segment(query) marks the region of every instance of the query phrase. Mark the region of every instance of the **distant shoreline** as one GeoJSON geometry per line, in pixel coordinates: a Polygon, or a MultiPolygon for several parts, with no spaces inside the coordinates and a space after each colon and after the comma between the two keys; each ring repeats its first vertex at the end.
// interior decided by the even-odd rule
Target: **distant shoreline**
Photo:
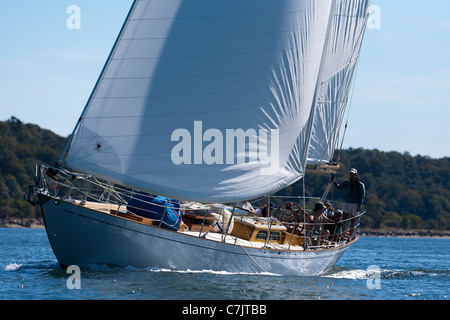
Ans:
{"type": "Polygon", "coordinates": [[[0,219],[0,228],[6,228],[25,229],[45,229],[44,223],[42,219],[16,219],[12,218],[14,219],[0,219]]]}
{"type": "Polygon", "coordinates": [[[450,238],[450,230],[426,230],[422,229],[418,230],[413,230],[391,229],[379,229],[359,228],[357,231],[358,235],[362,237],[391,237],[414,238],[450,238]]]}
{"type": "MultiPolygon", "coordinates": [[[[413,230],[391,229],[381,229],[359,228],[357,231],[357,235],[361,237],[392,237],[415,238],[450,238],[450,230],[413,230]]],[[[4,219],[0,221],[0,228],[10,228],[35,229],[45,229],[45,227],[42,219],[4,219]]]]}

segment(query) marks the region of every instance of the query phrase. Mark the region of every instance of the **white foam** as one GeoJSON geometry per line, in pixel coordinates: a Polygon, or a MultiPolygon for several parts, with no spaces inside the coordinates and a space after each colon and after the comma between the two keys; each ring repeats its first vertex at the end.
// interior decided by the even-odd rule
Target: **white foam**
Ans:
{"type": "Polygon", "coordinates": [[[322,275],[323,277],[341,279],[362,280],[366,280],[375,273],[374,271],[362,270],[354,269],[356,270],[349,270],[341,271],[329,274],[326,274],[322,275]]]}
{"type": "Polygon", "coordinates": [[[163,272],[172,273],[193,274],[204,274],[225,275],[254,275],[275,276],[281,276],[278,274],[266,272],[257,273],[235,272],[209,270],[203,269],[205,270],[189,270],[191,269],[183,270],[179,270],[163,268],[147,268],[146,271],[153,272],[163,272]]]}
{"type": "Polygon", "coordinates": [[[4,270],[7,271],[15,271],[19,269],[22,265],[14,263],[12,264],[10,264],[4,267],[4,270]]]}

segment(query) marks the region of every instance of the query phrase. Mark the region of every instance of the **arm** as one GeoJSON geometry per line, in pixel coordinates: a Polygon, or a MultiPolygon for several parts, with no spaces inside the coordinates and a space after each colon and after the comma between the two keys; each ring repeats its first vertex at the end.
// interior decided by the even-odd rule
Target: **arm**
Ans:
{"type": "Polygon", "coordinates": [[[361,207],[364,201],[365,195],[365,187],[363,183],[361,181],[359,184],[359,198],[358,203],[361,210],[361,207]]]}
{"type": "Polygon", "coordinates": [[[327,224],[335,223],[335,221],[330,219],[324,214],[323,213],[322,218],[323,222],[327,224]]]}
{"type": "Polygon", "coordinates": [[[346,181],[345,181],[341,184],[339,185],[337,181],[338,180],[334,180],[334,185],[336,188],[336,189],[341,191],[345,189],[346,181]]]}

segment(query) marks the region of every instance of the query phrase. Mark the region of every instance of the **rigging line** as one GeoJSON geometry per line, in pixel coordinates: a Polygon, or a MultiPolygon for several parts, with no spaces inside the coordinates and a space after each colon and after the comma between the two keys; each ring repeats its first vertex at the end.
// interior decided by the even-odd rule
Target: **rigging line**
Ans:
{"type": "MultiPolygon", "coordinates": [[[[302,180],[303,180],[303,187],[302,185],[303,189],[303,209],[307,208],[306,207],[306,198],[305,183],[306,176],[304,176],[302,180]]],[[[306,221],[305,212],[304,210],[304,221],[306,221]]]]}
{"type": "MultiPolygon", "coordinates": [[[[369,14],[369,12],[366,13],[366,14],[364,26],[362,30],[361,37],[361,41],[359,47],[359,52],[357,56],[357,59],[355,69],[355,74],[353,78],[352,90],[351,90],[349,107],[348,110],[344,133],[343,133],[341,145],[339,151],[337,162],[341,161],[340,160],[343,144],[348,126],[348,123],[351,109],[352,105],[354,92],[356,81],[357,76],[359,69],[359,64],[360,60],[362,43],[364,39],[366,32],[369,14]]],[[[370,4],[370,0],[368,4],[369,6],[370,4]]]]}
{"type": "MultiPolygon", "coordinates": [[[[348,96],[341,101],[338,100],[343,90],[348,90],[349,86],[344,83],[341,83],[338,88],[335,101],[331,98],[329,102],[334,103],[341,109],[343,104],[347,105],[348,101],[348,96]]],[[[327,148],[323,148],[322,155],[321,153],[320,159],[323,159],[325,154],[328,151],[326,150],[332,142],[332,135],[328,135],[327,140],[325,144],[327,148]]],[[[354,60],[356,63],[359,56],[354,59],[348,64],[342,68],[326,81],[330,79],[346,67],[352,65],[354,60]]],[[[342,121],[337,121],[334,126],[332,132],[334,133],[338,131],[338,127],[341,125],[342,121]]],[[[352,76],[351,68],[346,70],[345,77],[352,76]]],[[[331,163],[333,156],[334,150],[333,148],[333,152],[328,156],[332,157],[328,159],[331,163]]],[[[334,147],[338,147],[337,146],[339,142],[334,141],[334,147]]],[[[322,101],[323,105],[329,101],[322,101]]],[[[345,106],[344,109],[345,111],[345,106]]],[[[348,118],[347,121],[348,123],[348,118]]]]}
{"type": "Polygon", "coordinates": [[[321,274],[334,258],[337,253],[338,252],[340,248],[338,248],[334,250],[333,255],[331,255],[331,256],[327,263],[324,264],[322,268],[321,268],[319,272],[316,273],[316,275],[321,274]]]}
{"type": "Polygon", "coordinates": [[[252,257],[238,241],[237,243],[242,249],[249,257],[256,265],[258,267],[264,272],[267,273],[267,271],[252,257]]]}
{"type": "Polygon", "coordinates": [[[359,65],[360,59],[359,60],[360,55],[358,55],[358,59],[356,63],[355,70],[355,74],[352,80],[352,87],[350,95],[350,100],[349,98],[347,102],[348,104],[348,108],[347,117],[342,138],[338,156],[337,161],[338,162],[339,162],[341,157],[341,153],[347,130],[351,111],[353,99],[356,83],[355,78],[356,80],[359,69],[359,65]]]}

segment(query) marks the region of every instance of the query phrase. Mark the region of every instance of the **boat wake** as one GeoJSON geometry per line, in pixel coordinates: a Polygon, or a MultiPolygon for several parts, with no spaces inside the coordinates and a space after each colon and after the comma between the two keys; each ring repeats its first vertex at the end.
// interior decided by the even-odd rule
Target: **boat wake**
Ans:
{"type": "Polygon", "coordinates": [[[10,264],[4,267],[3,268],[4,271],[15,271],[21,268],[22,266],[21,264],[13,263],[11,264],[10,264]]]}
{"type": "MultiPolygon", "coordinates": [[[[189,270],[191,269],[183,270],[156,267],[142,268],[137,268],[130,266],[124,268],[124,267],[115,266],[103,264],[91,264],[82,267],[82,270],[95,272],[96,271],[105,272],[126,270],[137,272],[164,273],[193,274],[202,274],[225,275],[244,275],[267,276],[282,276],[278,274],[266,272],[255,273],[235,272],[221,271],[211,270],[189,270]]],[[[62,269],[58,263],[44,263],[36,265],[24,265],[15,263],[12,263],[0,268],[4,271],[15,271],[29,269],[43,269],[60,270],[62,269]]]]}
{"type": "Polygon", "coordinates": [[[153,267],[149,268],[140,269],[129,266],[127,269],[135,271],[143,271],[157,273],[168,273],[191,274],[202,274],[225,275],[251,275],[262,276],[281,276],[280,274],[265,272],[256,273],[236,272],[223,271],[209,270],[206,269],[202,270],[189,270],[191,269],[183,270],[173,269],[153,267]]]}
{"type": "Polygon", "coordinates": [[[341,268],[337,267],[320,276],[327,278],[343,279],[358,280],[367,280],[372,278],[378,275],[380,279],[394,279],[403,280],[416,278],[423,277],[434,277],[439,276],[450,277],[450,270],[442,271],[418,269],[412,270],[385,270],[373,268],[369,268],[366,270],[357,269],[341,268]]]}
{"type": "Polygon", "coordinates": [[[49,262],[51,263],[42,263],[26,265],[16,263],[12,263],[2,267],[1,269],[4,271],[14,271],[23,270],[28,269],[26,270],[33,269],[47,269],[52,270],[57,269],[61,269],[60,265],[59,264],[54,262],[49,262]]]}
{"type": "Polygon", "coordinates": [[[320,276],[322,277],[329,278],[344,279],[359,280],[363,280],[370,279],[368,278],[376,273],[374,272],[369,272],[366,270],[351,269],[341,270],[336,270],[334,269],[320,276]]]}

